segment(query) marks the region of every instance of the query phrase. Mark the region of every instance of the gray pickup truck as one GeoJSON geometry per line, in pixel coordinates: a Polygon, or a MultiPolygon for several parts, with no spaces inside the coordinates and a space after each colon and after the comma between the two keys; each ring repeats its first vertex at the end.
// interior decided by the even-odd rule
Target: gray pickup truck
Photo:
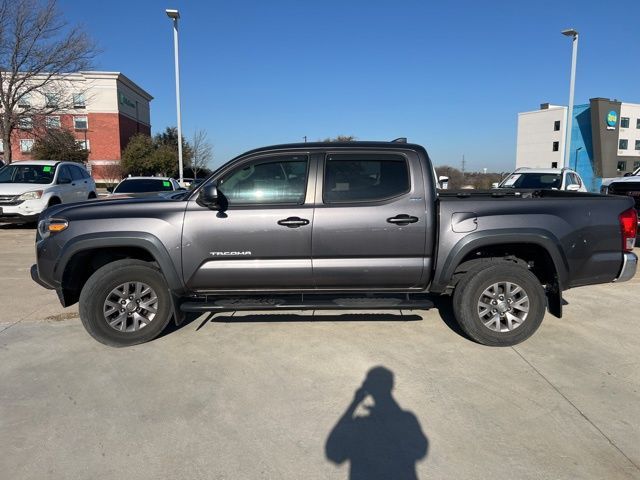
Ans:
{"type": "Polygon", "coordinates": [[[52,207],[41,216],[36,237],[37,264],[31,268],[33,280],[56,291],[63,306],[80,302],[80,317],[87,331],[97,340],[110,346],[126,346],[148,341],[159,335],[170,321],[182,322],[186,312],[301,309],[427,309],[436,295],[451,295],[456,319],[469,338],[486,345],[504,346],[519,343],[535,333],[547,309],[558,318],[562,313],[562,290],[585,285],[629,280],[636,273],[637,257],[632,252],[637,220],[632,198],[557,191],[438,192],[434,169],[423,146],[394,142],[350,142],[278,145],[250,151],[224,165],[194,191],[156,197],[104,200],[52,207]]]}

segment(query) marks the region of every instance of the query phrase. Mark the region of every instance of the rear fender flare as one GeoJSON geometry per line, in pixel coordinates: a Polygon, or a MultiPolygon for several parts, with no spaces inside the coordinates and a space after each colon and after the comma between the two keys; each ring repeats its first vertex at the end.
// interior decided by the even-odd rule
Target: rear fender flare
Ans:
{"type": "Polygon", "coordinates": [[[551,233],[542,229],[527,229],[515,231],[505,229],[475,232],[462,238],[454,245],[441,266],[437,266],[431,288],[433,292],[443,292],[451,281],[457,267],[469,253],[483,247],[489,247],[504,244],[528,244],[542,247],[550,256],[554,265],[557,274],[560,291],[567,281],[569,268],[567,260],[562,250],[560,241],[551,233]]]}

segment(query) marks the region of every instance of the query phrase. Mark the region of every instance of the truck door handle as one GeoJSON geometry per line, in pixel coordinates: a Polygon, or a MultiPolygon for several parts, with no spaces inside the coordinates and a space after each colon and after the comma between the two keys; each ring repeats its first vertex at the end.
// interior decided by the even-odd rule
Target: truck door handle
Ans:
{"type": "Polygon", "coordinates": [[[402,226],[407,225],[411,223],[415,223],[419,220],[417,217],[408,215],[406,214],[399,214],[399,215],[387,219],[387,222],[390,223],[402,226]]]}
{"type": "Polygon", "coordinates": [[[288,217],[288,218],[280,220],[277,223],[280,225],[285,226],[289,228],[295,228],[309,224],[309,220],[300,218],[298,217],[288,217]]]}

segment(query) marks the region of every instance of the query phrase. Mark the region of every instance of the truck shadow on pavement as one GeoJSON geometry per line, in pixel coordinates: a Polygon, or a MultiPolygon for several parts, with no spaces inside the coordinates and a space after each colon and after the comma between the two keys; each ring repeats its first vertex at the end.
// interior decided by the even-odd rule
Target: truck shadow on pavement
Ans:
{"type": "Polygon", "coordinates": [[[412,480],[417,479],[416,463],[428,455],[429,442],[416,416],[412,412],[402,409],[393,396],[394,376],[392,371],[382,366],[378,366],[370,369],[363,383],[355,392],[353,399],[330,433],[325,444],[325,456],[331,462],[339,466],[349,461],[349,480],[403,479],[412,480]],[[369,397],[373,400],[373,405],[366,401],[369,397]]]}
{"type": "MultiPolygon", "coordinates": [[[[162,335],[164,336],[197,321],[196,331],[200,331],[209,323],[240,323],[283,322],[369,322],[384,321],[403,322],[424,320],[422,316],[410,310],[371,313],[364,311],[360,313],[341,313],[337,311],[330,313],[323,311],[322,315],[317,315],[312,311],[305,313],[292,313],[280,312],[276,314],[269,311],[258,313],[245,314],[241,312],[228,311],[222,312],[212,312],[203,314],[195,313],[188,313],[182,325],[176,326],[172,321],[162,335]]],[[[468,339],[467,335],[462,330],[455,319],[450,298],[446,297],[433,297],[433,303],[441,319],[449,329],[463,338],[468,339]]]]}

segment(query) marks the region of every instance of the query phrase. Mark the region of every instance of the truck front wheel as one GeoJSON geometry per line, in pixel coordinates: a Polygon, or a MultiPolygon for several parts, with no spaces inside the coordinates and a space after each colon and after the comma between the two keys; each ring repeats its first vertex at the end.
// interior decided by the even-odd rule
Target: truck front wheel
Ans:
{"type": "Polygon", "coordinates": [[[539,327],[545,314],[546,302],[543,288],[536,276],[524,267],[504,263],[500,263],[481,270],[470,270],[456,286],[453,297],[453,308],[456,319],[460,326],[469,337],[481,344],[492,346],[512,346],[529,338],[539,327]]]}
{"type": "Polygon", "coordinates": [[[98,341],[104,344],[115,347],[131,346],[152,340],[161,333],[171,318],[172,306],[168,288],[161,272],[150,263],[132,259],[113,261],[100,268],[88,279],[81,292],[79,302],[80,318],[87,332],[98,341]]]}

